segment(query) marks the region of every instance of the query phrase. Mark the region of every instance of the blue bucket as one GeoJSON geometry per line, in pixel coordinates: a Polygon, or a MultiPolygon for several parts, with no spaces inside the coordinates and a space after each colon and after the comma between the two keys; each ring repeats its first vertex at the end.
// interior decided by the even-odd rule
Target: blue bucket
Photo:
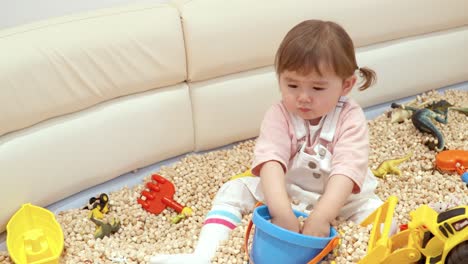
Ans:
{"type": "MultiPolygon", "coordinates": [[[[304,264],[309,262],[322,252],[333,239],[337,237],[337,231],[332,227],[330,227],[330,237],[320,237],[308,236],[294,232],[288,230],[275,225],[270,222],[271,217],[266,206],[262,205],[254,209],[252,220],[256,227],[253,239],[250,257],[251,261],[255,264],[288,263],[289,264],[304,264]]],[[[302,216],[307,218],[307,214],[294,210],[296,217],[302,216]]],[[[319,262],[323,257],[316,261],[319,262]]]]}

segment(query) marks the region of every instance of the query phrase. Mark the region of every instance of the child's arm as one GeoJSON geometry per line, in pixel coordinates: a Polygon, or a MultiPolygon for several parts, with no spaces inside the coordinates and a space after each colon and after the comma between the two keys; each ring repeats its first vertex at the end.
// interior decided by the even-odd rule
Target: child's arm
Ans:
{"type": "Polygon", "coordinates": [[[272,223],[284,228],[295,232],[299,232],[299,222],[293,212],[286,189],[285,174],[282,165],[276,161],[266,161],[263,165],[260,171],[260,180],[262,189],[270,214],[272,217],[272,223]]]}
{"type": "Polygon", "coordinates": [[[302,231],[303,234],[315,236],[325,237],[329,236],[330,222],[338,216],[341,209],[352,192],[355,183],[349,177],[342,175],[333,175],[328,181],[325,191],[305,222],[302,231]]]}

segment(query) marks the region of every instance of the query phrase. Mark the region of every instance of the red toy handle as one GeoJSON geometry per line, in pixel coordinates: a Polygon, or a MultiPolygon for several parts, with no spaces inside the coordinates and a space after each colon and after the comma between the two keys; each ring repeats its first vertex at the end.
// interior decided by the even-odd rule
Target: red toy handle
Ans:
{"type": "Polygon", "coordinates": [[[184,207],[172,199],[167,197],[163,197],[162,200],[163,203],[168,206],[174,209],[177,213],[181,213],[184,207]]]}

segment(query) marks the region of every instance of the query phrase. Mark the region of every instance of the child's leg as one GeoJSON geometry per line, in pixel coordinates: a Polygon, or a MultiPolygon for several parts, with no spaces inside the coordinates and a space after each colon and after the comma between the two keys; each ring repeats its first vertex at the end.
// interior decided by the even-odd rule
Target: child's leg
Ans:
{"type": "Polygon", "coordinates": [[[226,183],[219,190],[213,202],[213,207],[206,217],[199,238],[196,248],[192,254],[162,255],[153,256],[150,260],[150,264],[157,264],[161,263],[168,264],[182,263],[205,264],[209,264],[211,259],[213,258],[221,241],[226,240],[231,232],[241,221],[243,213],[251,210],[257,201],[242,180],[234,180],[226,183]]]}
{"type": "MultiPolygon", "coordinates": [[[[374,199],[376,198],[373,199],[359,200],[352,202],[352,207],[355,207],[354,212],[351,216],[347,217],[345,216],[347,219],[359,224],[371,214],[379,207],[384,203],[379,199],[374,199]]],[[[345,205],[345,209],[347,206],[351,207],[351,205],[345,205]]]]}

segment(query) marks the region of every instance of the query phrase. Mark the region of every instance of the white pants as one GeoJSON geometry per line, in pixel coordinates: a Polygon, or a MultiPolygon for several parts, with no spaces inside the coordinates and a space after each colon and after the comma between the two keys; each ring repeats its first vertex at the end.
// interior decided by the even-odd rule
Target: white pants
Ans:
{"type": "MultiPolygon", "coordinates": [[[[264,197],[261,188],[259,177],[245,177],[226,182],[219,190],[213,202],[214,205],[228,205],[238,209],[241,214],[245,214],[251,212],[257,202],[264,202],[264,197]]],[[[359,194],[352,194],[341,210],[339,215],[345,219],[358,223],[362,221],[383,203],[378,196],[371,192],[359,194]]],[[[313,210],[313,206],[318,202],[320,195],[316,193],[306,191],[295,185],[289,185],[287,189],[289,196],[297,202],[292,204],[293,209],[309,213],[313,210]]]]}

